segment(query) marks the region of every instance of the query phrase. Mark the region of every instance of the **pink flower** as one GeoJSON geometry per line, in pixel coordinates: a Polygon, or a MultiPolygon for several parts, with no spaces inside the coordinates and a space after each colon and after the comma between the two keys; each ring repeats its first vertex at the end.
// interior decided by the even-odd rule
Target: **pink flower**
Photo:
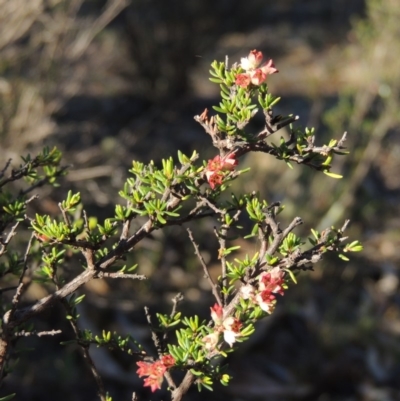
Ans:
{"type": "Polygon", "coordinates": [[[163,377],[166,371],[175,364],[175,359],[170,355],[164,355],[161,359],[152,363],[140,361],[136,364],[140,367],[136,370],[139,377],[148,376],[148,377],[144,379],[144,386],[150,387],[152,392],[157,391],[155,390],[160,389],[163,381],[163,377]]]}
{"type": "Polygon", "coordinates": [[[256,69],[255,71],[252,71],[250,77],[251,83],[257,86],[258,86],[263,83],[266,79],[267,75],[260,69],[256,69]]]}
{"type": "Polygon", "coordinates": [[[162,364],[168,369],[175,365],[176,362],[173,356],[169,354],[165,355],[163,355],[161,359],[162,364]]]}
{"type": "Polygon", "coordinates": [[[275,73],[279,72],[275,66],[272,59],[271,59],[266,63],[259,67],[263,57],[262,52],[256,50],[252,50],[247,58],[241,58],[241,66],[245,71],[245,73],[239,73],[236,77],[235,83],[240,86],[244,88],[248,87],[251,84],[258,86],[262,84],[267,78],[267,76],[275,73]]]}
{"type": "Polygon", "coordinates": [[[153,364],[148,362],[138,361],[137,364],[139,367],[139,369],[137,369],[137,374],[140,376],[150,375],[152,370],[152,366],[153,364]]]}
{"type": "Polygon", "coordinates": [[[236,338],[241,335],[240,330],[243,324],[236,318],[232,317],[228,317],[223,320],[223,307],[216,303],[211,309],[211,316],[215,324],[214,331],[204,337],[203,337],[202,341],[206,343],[205,347],[208,350],[215,350],[218,344],[219,338],[221,333],[223,333],[224,339],[231,347],[236,342],[236,338]]]}
{"type": "Polygon", "coordinates": [[[269,271],[261,273],[259,277],[259,290],[263,291],[264,290],[268,290],[273,293],[277,293],[283,296],[284,273],[278,266],[269,271]]]}
{"type": "Polygon", "coordinates": [[[262,51],[252,50],[247,58],[241,58],[241,67],[246,71],[253,70],[257,68],[260,64],[262,60],[263,56],[262,51]]]}
{"type": "Polygon", "coordinates": [[[240,86],[244,88],[246,88],[251,83],[251,79],[250,74],[246,73],[242,73],[237,75],[236,74],[236,78],[235,83],[240,86]]]}
{"type": "Polygon", "coordinates": [[[260,70],[262,70],[264,74],[269,75],[280,72],[279,71],[275,66],[272,59],[271,59],[261,67],[260,66],[260,70]]]}
{"type": "Polygon", "coordinates": [[[224,320],[223,325],[224,330],[223,332],[224,336],[224,340],[232,347],[235,342],[237,337],[240,336],[240,330],[242,326],[242,323],[237,319],[233,317],[229,317],[224,320]]]}
{"type": "Polygon", "coordinates": [[[159,389],[161,389],[161,387],[163,380],[163,376],[150,376],[144,379],[144,384],[145,388],[146,386],[150,387],[152,392],[154,392],[159,389]]]}
{"type": "Polygon", "coordinates": [[[222,181],[224,177],[223,171],[230,171],[234,169],[237,164],[238,166],[238,161],[235,157],[235,153],[230,153],[221,158],[218,154],[214,159],[208,161],[208,164],[205,171],[206,176],[210,186],[213,190],[217,186],[222,184],[222,181]]]}
{"type": "Polygon", "coordinates": [[[275,307],[276,302],[275,297],[269,290],[264,290],[257,294],[255,298],[257,303],[263,311],[267,312],[268,314],[272,313],[275,307]]]}
{"type": "Polygon", "coordinates": [[[258,278],[259,282],[258,288],[259,292],[255,297],[255,301],[261,308],[263,310],[268,313],[272,313],[275,307],[276,302],[276,298],[274,294],[278,294],[283,295],[284,293],[283,284],[284,286],[284,273],[279,267],[275,267],[269,271],[261,273],[258,278]]]}

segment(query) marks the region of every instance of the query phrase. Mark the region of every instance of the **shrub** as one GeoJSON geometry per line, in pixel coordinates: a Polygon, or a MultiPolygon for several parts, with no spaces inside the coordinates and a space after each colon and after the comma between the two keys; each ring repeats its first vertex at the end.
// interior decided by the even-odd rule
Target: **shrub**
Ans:
{"type": "Polygon", "coordinates": [[[119,194],[124,201],[115,206],[115,213],[99,224],[97,218],[86,213],[79,194],[68,191],[64,201],[59,203],[60,214],[55,218],[45,214],[28,215],[26,206],[36,197],[31,195],[39,185],[56,185],[60,176],[66,173],[66,168],[61,166],[61,153],[56,149],[45,149],[37,157],[25,156],[19,168],[11,169],[11,161],[6,164],[0,174],[0,269],[3,286],[1,291],[3,316],[0,349],[1,380],[6,379],[18,340],[25,336],[57,336],[61,330],[40,331],[31,324],[32,318],[42,313],[56,303],[61,303],[75,336],[73,342],[79,345],[97,384],[100,400],[111,400],[90,354],[90,348],[94,346],[121,350],[137,363],[137,374],[144,379],[143,384],[153,391],[160,389],[165,378],[173,401],[181,400],[192,385],[211,390],[216,381],[228,386],[230,377],[223,359],[253,334],[255,323],[273,313],[276,304],[301,271],[308,271],[329,251],[346,260],[348,252],[356,252],[362,249],[358,241],[348,242],[344,233],[349,221],[340,228],[329,227],[321,232],[312,229],[309,239],[300,238],[293,232],[303,221],[296,216],[287,227],[281,228],[278,218],[285,208],[278,202],[269,202],[258,195],[257,191],[230,193],[230,183],[249,171],[239,169],[239,159],[249,152],[260,152],[283,161],[291,168],[293,163],[301,164],[335,178],[342,177],[330,171],[333,157],[347,153],[344,147],[346,134],[323,145],[316,145],[314,129],[295,127],[297,117],[276,115],[273,108],[281,99],[269,93],[267,83],[270,75],[278,72],[271,59],[263,64],[261,52],[254,50],[239,63],[212,62],[210,80],[220,86],[221,102],[212,108],[218,113],[210,116],[208,110],[194,117],[209,136],[218,154],[206,162],[195,150],[190,156],[178,151],[176,161],[171,157],[162,160],[161,164],[133,162],[130,174],[119,194]],[[138,266],[123,263],[141,241],[156,231],[173,226],[184,227],[200,219],[213,219],[216,225],[214,233],[219,249],[220,275],[216,280],[212,278],[193,230],[187,226],[187,233],[215,300],[210,307],[210,318],[207,322],[195,315],[186,317],[179,309],[181,294],[174,296],[170,314],[156,313],[156,322],[147,308],[146,315],[154,344],[154,353],[147,352],[137,339],[104,330],[101,335],[80,327],[77,305],[84,301],[84,295],[78,296],[77,290],[88,282],[99,278],[145,280],[145,276],[135,272],[138,266]],[[25,307],[24,291],[33,280],[39,280],[51,293],[25,307]],[[240,258],[235,256],[238,246],[231,245],[234,237],[256,243],[257,250],[240,258]],[[82,261],[77,274],[71,278],[63,268],[66,255],[80,255],[82,261]],[[265,126],[260,132],[252,132],[248,124],[260,110],[264,114],[265,126]],[[27,182],[18,192],[12,184],[22,179],[27,182]],[[286,126],[289,136],[277,138],[277,132],[286,126]]]}

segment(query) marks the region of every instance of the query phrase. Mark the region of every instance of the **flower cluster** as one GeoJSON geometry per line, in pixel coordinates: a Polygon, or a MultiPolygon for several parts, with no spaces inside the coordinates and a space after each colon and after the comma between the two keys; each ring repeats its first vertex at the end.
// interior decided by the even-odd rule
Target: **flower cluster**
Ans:
{"type": "Polygon", "coordinates": [[[214,350],[217,346],[219,339],[221,333],[223,333],[224,340],[232,347],[234,342],[236,342],[236,338],[240,336],[240,331],[242,327],[242,323],[236,318],[232,317],[228,317],[224,319],[223,314],[223,309],[221,305],[215,304],[211,309],[211,317],[215,324],[214,331],[203,338],[204,343],[205,341],[207,350],[214,350]]]}
{"type": "Polygon", "coordinates": [[[247,58],[241,58],[241,64],[242,69],[246,71],[237,75],[235,83],[243,88],[247,88],[251,84],[258,86],[262,84],[267,78],[267,76],[275,73],[279,72],[275,67],[272,59],[260,66],[263,58],[262,51],[252,50],[247,58]]]}
{"type": "Polygon", "coordinates": [[[208,164],[206,168],[205,172],[209,186],[213,189],[217,186],[222,184],[222,181],[224,176],[223,171],[230,171],[234,169],[238,165],[238,161],[235,157],[235,153],[230,153],[221,158],[218,154],[214,159],[208,161],[208,164]]]}
{"type": "Polygon", "coordinates": [[[248,284],[241,288],[241,292],[244,299],[250,299],[264,311],[270,314],[274,310],[276,302],[276,298],[274,294],[284,295],[284,273],[278,266],[269,271],[261,273],[258,279],[258,288],[248,284]]]}
{"type": "Polygon", "coordinates": [[[144,381],[144,386],[150,387],[152,392],[156,391],[156,390],[161,388],[163,380],[164,373],[175,364],[175,360],[170,354],[162,356],[161,360],[158,360],[152,363],[148,362],[140,361],[136,363],[139,367],[137,370],[139,377],[148,376],[144,381]]]}

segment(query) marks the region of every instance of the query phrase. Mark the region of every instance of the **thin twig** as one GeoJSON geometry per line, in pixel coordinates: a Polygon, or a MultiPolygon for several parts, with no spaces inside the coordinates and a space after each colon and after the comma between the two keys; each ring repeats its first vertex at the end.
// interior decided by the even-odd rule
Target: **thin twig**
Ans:
{"type": "Polygon", "coordinates": [[[71,223],[68,215],[66,211],[63,207],[61,203],[62,202],[58,203],[58,206],[62,214],[63,218],[64,221],[68,228],[71,228],[71,223]]]}
{"type": "MultiPolygon", "coordinates": [[[[83,341],[82,340],[81,330],[79,328],[74,318],[69,320],[69,322],[74,332],[77,341],[82,351],[84,358],[89,366],[93,377],[96,383],[98,395],[101,401],[106,401],[107,397],[103,381],[91,356],[89,350],[90,344],[83,341]]],[[[65,298],[61,300],[61,301],[68,315],[74,316],[73,315],[69,302],[65,298]]]]}
{"type": "Polygon", "coordinates": [[[220,297],[219,292],[216,285],[211,277],[209,273],[205,262],[199,250],[198,246],[193,237],[192,231],[188,228],[187,227],[188,236],[192,243],[195,250],[195,254],[198,258],[203,268],[204,273],[211,287],[212,292],[218,304],[221,306],[223,305],[222,301],[220,297]]]}
{"type": "Polygon", "coordinates": [[[108,278],[117,279],[121,278],[126,279],[141,280],[145,280],[148,278],[144,275],[136,274],[131,274],[119,272],[109,272],[99,271],[95,276],[95,278],[108,278]]]}
{"type": "Polygon", "coordinates": [[[150,312],[148,307],[146,305],[144,308],[146,319],[151,331],[151,334],[152,340],[156,348],[157,352],[160,358],[162,355],[162,347],[161,342],[158,336],[153,328],[150,312]]]}
{"type": "Polygon", "coordinates": [[[293,229],[297,226],[303,223],[301,217],[295,217],[288,227],[282,232],[279,225],[271,215],[266,215],[266,223],[271,227],[274,239],[272,243],[268,248],[266,252],[267,254],[272,255],[277,251],[282,242],[293,229]]]}
{"type": "MultiPolygon", "coordinates": [[[[173,297],[172,302],[173,304],[172,309],[170,314],[170,318],[173,318],[177,312],[177,307],[180,302],[184,300],[183,294],[179,292],[173,297]]],[[[168,331],[165,331],[163,335],[163,340],[164,344],[167,340],[168,338],[168,331]]]]}
{"type": "Polygon", "coordinates": [[[14,336],[17,337],[24,337],[35,336],[39,337],[46,336],[54,336],[60,334],[62,334],[62,330],[41,331],[33,331],[29,332],[29,331],[22,330],[22,331],[14,333],[14,336]]]}
{"type": "MultiPolygon", "coordinates": [[[[153,328],[151,317],[149,310],[150,309],[146,306],[144,307],[146,319],[150,328],[152,340],[156,348],[158,356],[161,360],[162,354],[163,356],[162,342],[158,336],[153,328]]],[[[176,385],[170,373],[171,372],[165,372],[164,375],[171,389],[175,389],[176,385]]]]}
{"type": "MultiPolygon", "coordinates": [[[[219,232],[218,231],[215,226],[214,229],[214,233],[218,240],[219,244],[219,253],[218,258],[220,259],[221,267],[221,272],[222,288],[227,288],[227,280],[226,271],[227,273],[226,260],[225,254],[224,252],[226,248],[226,238],[228,231],[227,227],[226,225],[222,225],[219,232]]],[[[226,301],[227,295],[224,291],[222,294],[222,300],[223,304],[221,305],[226,306],[226,301]]]]}
{"type": "Polygon", "coordinates": [[[18,288],[17,286],[9,286],[11,287],[0,288],[0,294],[4,293],[5,292],[14,290],[18,288]]]}
{"type": "Polygon", "coordinates": [[[183,301],[184,298],[182,293],[179,292],[179,293],[174,296],[172,300],[173,304],[173,309],[172,307],[171,315],[169,316],[173,317],[176,313],[178,304],[183,301]]]}
{"type": "MultiPolygon", "coordinates": [[[[24,190],[19,191],[19,196],[24,196],[35,189],[41,187],[47,183],[49,182],[50,177],[45,177],[34,184],[24,190]]],[[[67,165],[60,168],[60,169],[52,178],[56,177],[60,177],[63,173],[66,170],[71,167],[71,165],[67,165]]],[[[20,176],[19,178],[15,178],[17,179],[21,178],[20,176]]],[[[13,181],[15,180],[14,178],[13,181]]]]}
{"type": "Polygon", "coordinates": [[[12,237],[16,234],[16,230],[20,223],[21,222],[16,222],[11,228],[5,240],[3,241],[2,239],[0,242],[1,245],[0,250],[0,257],[6,250],[7,246],[11,240],[12,237]]]}
{"type": "Polygon", "coordinates": [[[201,199],[202,203],[206,205],[211,209],[217,214],[218,214],[222,215],[226,213],[226,211],[221,209],[217,208],[215,204],[213,204],[210,200],[205,197],[201,195],[199,195],[198,198],[201,199]]]}
{"type": "Polygon", "coordinates": [[[4,167],[0,172],[0,178],[4,177],[6,171],[9,167],[11,163],[12,159],[10,158],[6,163],[4,167]]]}

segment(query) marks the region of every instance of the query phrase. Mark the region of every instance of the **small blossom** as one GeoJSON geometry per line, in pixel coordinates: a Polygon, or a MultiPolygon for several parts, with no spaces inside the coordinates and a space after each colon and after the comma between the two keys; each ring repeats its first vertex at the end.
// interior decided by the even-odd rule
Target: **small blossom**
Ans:
{"type": "Polygon", "coordinates": [[[150,375],[152,371],[152,367],[153,363],[138,361],[137,364],[139,367],[139,369],[137,369],[137,373],[139,376],[139,377],[143,376],[150,375]]]}
{"type": "Polygon", "coordinates": [[[220,325],[222,323],[223,313],[223,308],[219,304],[215,303],[213,307],[209,308],[211,309],[211,317],[216,325],[220,325]]]}
{"type": "Polygon", "coordinates": [[[240,86],[244,88],[248,87],[249,86],[251,82],[251,78],[249,74],[247,73],[241,73],[237,75],[236,74],[236,78],[235,83],[240,86]]]}
{"type": "Polygon", "coordinates": [[[255,289],[252,285],[248,284],[243,286],[240,289],[240,291],[242,295],[243,299],[250,299],[254,297],[255,289]]]}
{"type": "Polygon", "coordinates": [[[215,172],[208,177],[208,181],[211,188],[213,189],[216,187],[221,185],[223,180],[223,174],[219,172],[215,172]]]}
{"type": "Polygon", "coordinates": [[[275,297],[269,290],[265,290],[263,291],[262,291],[256,295],[255,300],[262,310],[270,314],[272,313],[275,307],[276,302],[275,297]]]}
{"type": "Polygon", "coordinates": [[[259,68],[261,69],[264,74],[269,75],[280,72],[279,71],[275,66],[272,59],[269,60],[269,61],[259,68]]]}
{"type": "Polygon", "coordinates": [[[210,186],[213,190],[217,186],[222,184],[222,181],[224,176],[223,171],[229,171],[233,170],[238,163],[238,161],[235,157],[235,153],[230,153],[221,158],[218,154],[214,159],[208,161],[208,164],[205,171],[206,176],[210,186]]]}
{"type": "Polygon", "coordinates": [[[163,355],[161,359],[162,364],[168,369],[175,365],[176,362],[173,356],[169,354],[165,355],[163,355]]]}
{"type": "Polygon", "coordinates": [[[263,57],[262,52],[256,50],[252,50],[247,58],[241,58],[241,66],[245,71],[245,73],[241,73],[236,76],[235,83],[243,88],[247,88],[251,84],[258,86],[262,84],[267,78],[267,76],[275,73],[279,72],[275,66],[272,59],[260,66],[263,57]]]}
{"type": "Polygon", "coordinates": [[[241,67],[246,71],[252,70],[257,68],[260,64],[262,60],[263,56],[262,51],[252,50],[247,58],[241,58],[241,67]]]}
{"type": "Polygon", "coordinates": [[[257,86],[261,85],[265,80],[266,80],[267,76],[261,69],[256,69],[255,71],[251,72],[251,76],[250,77],[251,83],[257,86]]]}
{"type": "Polygon", "coordinates": [[[283,296],[284,272],[278,267],[276,267],[271,270],[267,272],[261,273],[259,277],[259,289],[262,291],[267,289],[273,293],[277,293],[283,296]]]}
{"type": "Polygon", "coordinates": [[[220,335],[218,331],[215,331],[211,333],[202,338],[202,340],[205,344],[205,348],[209,351],[212,351],[216,349],[219,339],[219,335],[220,335]]]}
{"type": "Polygon", "coordinates": [[[163,376],[163,375],[167,369],[165,365],[164,365],[162,361],[159,360],[152,363],[139,361],[137,364],[139,367],[139,369],[137,369],[137,372],[140,377],[143,376],[163,376]]]}
{"type": "Polygon", "coordinates": [[[235,342],[237,337],[240,336],[240,330],[242,326],[242,323],[237,319],[233,317],[229,317],[224,320],[223,324],[224,332],[223,330],[224,340],[232,347],[235,342]]]}
{"type": "Polygon", "coordinates": [[[150,376],[144,379],[144,386],[150,387],[152,392],[154,392],[159,389],[161,389],[161,387],[163,380],[163,376],[150,376]]]}
{"type": "Polygon", "coordinates": [[[141,361],[137,362],[138,367],[137,371],[138,377],[149,376],[144,379],[144,386],[150,387],[152,392],[158,389],[160,389],[163,381],[163,377],[168,368],[172,367],[175,363],[175,359],[170,355],[164,355],[161,359],[152,363],[148,362],[141,361]]]}

